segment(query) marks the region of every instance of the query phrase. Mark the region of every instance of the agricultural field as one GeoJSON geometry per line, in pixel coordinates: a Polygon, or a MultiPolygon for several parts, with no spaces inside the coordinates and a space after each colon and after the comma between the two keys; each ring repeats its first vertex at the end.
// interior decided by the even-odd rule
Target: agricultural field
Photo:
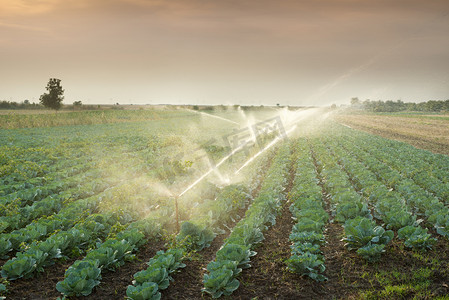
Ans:
{"type": "Polygon", "coordinates": [[[349,126],[388,138],[403,141],[416,147],[438,153],[449,155],[449,113],[435,113],[431,114],[427,113],[370,113],[356,112],[348,113],[346,112],[335,116],[338,121],[349,126]]]}
{"type": "MultiPolygon", "coordinates": [[[[325,109],[238,108],[218,109],[213,110],[167,109],[73,112],[49,114],[0,115],[0,265],[1,269],[0,296],[10,299],[209,299],[449,299],[449,156],[417,148],[409,144],[358,130],[355,124],[364,117],[355,115],[350,118],[325,109]]],[[[427,122],[449,123],[444,117],[438,120],[430,117],[427,122]]],[[[367,116],[364,124],[378,124],[367,116]]]]}

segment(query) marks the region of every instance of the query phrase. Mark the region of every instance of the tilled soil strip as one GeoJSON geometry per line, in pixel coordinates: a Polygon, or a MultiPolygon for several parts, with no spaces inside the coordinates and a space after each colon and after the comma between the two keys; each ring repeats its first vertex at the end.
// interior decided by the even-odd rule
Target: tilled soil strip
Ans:
{"type": "MultiPolygon", "coordinates": [[[[276,219],[276,224],[269,229],[264,234],[265,239],[255,250],[258,254],[251,259],[251,268],[244,270],[239,278],[240,282],[240,288],[228,299],[249,299],[253,298],[268,299],[297,299],[304,293],[300,290],[308,282],[296,275],[288,272],[285,261],[290,257],[291,253],[289,236],[295,223],[292,218],[289,208],[291,204],[290,201],[285,201],[283,205],[280,213],[276,219]]],[[[295,153],[291,154],[292,159],[290,167],[287,187],[284,195],[288,195],[292,188],[296,171],[296,166],[295,153]]]]}

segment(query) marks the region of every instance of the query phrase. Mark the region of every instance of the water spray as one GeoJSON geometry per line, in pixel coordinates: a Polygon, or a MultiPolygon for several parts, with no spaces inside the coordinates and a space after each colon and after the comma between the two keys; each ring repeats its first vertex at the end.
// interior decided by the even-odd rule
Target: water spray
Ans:
{"type": "MultiPolygon", "coordinates": [[[[261,134],[254,134],[251,139],[242,144],[222,159],[214,166],[212,167],[195,181],[191,184],[183,191],[178,195],[174,197],[175,204],[176,222],[176,228],[178,234],[180,230],[179,221],[179,214],[178,201],[180,197],[181,197],[199,183],[212,172],[216,170],[231,157],[246,146],[261,134]]],[[[282,137],[278,136],[261,150],[243,164],[233,175],[237,174],[243,169],[247,166],[259,156],[274,145],[284,138],[282,137]]],[[[296,129],[297,127],[296,123],[299,123],[298,117],[303,113],[294,113],[293,118],[295,122],[293,123],[291,128],[285,132],[287,135],[296,129]]],[[[233,121],[216,116],[204,113],[204,115],[215,117],[219,118],[232,123],[239,124],[233,121]]],[[[199,113],[201,112],[191,111],[194,112],[199,113]]]]}
{"type": "Polygon", "coordinates": [[[210,114],[204,112],[194,111],[196,110],[185,109],[187,110],[191,112],[192,112],[206,116],[213,118],[219,119],[223,121],[229,122],[240,126],[240,124],[239,123],[222,117],[210,114]]]}
{"type": "MultiPolygon", "coordinates": [[[[280,141],[280,140],[284,138],[278,136],[271,142],[261,150],[243,164],[234,174],[235,175],[239,173],[239,172],[253,161],[264,152],[280,141]]],[[[296,129],[297,125],[294,125],[293,127],[289,129],[286,133],[288,134],[292,132],[292,131],[296,129]]]]}
{"type": "Polygon", "coordinates": [[[200,182],[212,172],[217,168],[223,164],[225,162],[232,156],[243,148],[247,145],[249,141],[247,141],[235,149],[229,154],[222,159],[222,160],[215,165],[215,167],[212,167],[189,186],[181,193],[180,193],[178,197],[180,197],[195,186],[200,182]]]}

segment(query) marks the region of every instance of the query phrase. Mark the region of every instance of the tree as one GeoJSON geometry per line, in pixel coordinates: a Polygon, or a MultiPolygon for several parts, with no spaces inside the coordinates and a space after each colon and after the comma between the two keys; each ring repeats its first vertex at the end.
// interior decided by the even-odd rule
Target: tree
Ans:
{"type": "Polygon", "coordinates": [[[63,99],[64,99],[63,95],[64,91],[61,86],[60,84],[61,80],[59,79],[54,78],[50,78],[46,88],[48,92],[49,93],[45,93],[40,96],[40,103],[46,107],[49,108],[53,109],[58,110],[61,108],[63,99]]]}
{"type": "Polygon", "coordinates": [[[355,106],[360,104],[360,99],[359,101],[358,97],[355,97],[351,98],[351,106],[355,106]]]}

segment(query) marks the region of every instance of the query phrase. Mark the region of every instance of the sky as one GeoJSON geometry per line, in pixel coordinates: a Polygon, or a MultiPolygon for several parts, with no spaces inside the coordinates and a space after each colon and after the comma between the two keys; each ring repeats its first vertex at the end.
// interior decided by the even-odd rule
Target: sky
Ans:
{"type": "Polygon", "coordinates": [[[0,0],[0,100],[21,102],[26,99],[36,103],[50,78],[59,78],[65,91],[65,104],[81,101],[85,104],[168,104],[324,105],[349,103],[351,98],[378,100],[424,101],[449,99],[449,0],[441,0],[177,0],[0,0]]]}

